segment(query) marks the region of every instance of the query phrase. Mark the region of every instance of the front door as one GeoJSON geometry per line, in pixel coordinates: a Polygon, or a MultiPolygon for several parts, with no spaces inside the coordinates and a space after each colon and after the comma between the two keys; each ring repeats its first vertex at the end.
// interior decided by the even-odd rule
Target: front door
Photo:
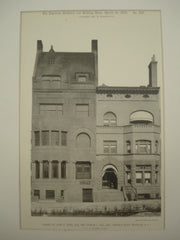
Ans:
{"type": "Polygon", "coordinates": [[[93,202],[93,190],[91,189],[82,189],[82,193],[83,197],[82,195],[83,202],[93,202]]]}

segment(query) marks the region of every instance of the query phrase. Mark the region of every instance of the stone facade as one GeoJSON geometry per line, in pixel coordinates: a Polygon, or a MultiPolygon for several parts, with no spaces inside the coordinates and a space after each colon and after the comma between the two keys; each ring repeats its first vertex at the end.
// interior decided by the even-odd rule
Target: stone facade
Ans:
{"type": "Polygon", "coordinates": [[[157,63],[153,57],[149,67],[149,85],[145,87],[120,87],[98,86],[98,57],[97,40],[92,40],[92,52],[79,53],[55,52],[52,46],[49,52],[44,52],[42,41],[37,40],[37,52],[33,77],[32,130],[32,201],[61,202],[92,202],[136,200],[150,198],[160,198],[160,114],[159,91],[157,84],[157,63]]]}

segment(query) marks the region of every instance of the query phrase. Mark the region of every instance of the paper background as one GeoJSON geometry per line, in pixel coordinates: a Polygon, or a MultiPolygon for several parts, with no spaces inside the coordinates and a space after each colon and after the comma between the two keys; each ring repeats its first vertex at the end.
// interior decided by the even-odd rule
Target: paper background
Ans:
{"type": "MultiPolygon", "coordinates": [[[[161,146],[161,190],[162,201],[161,205],[162,211],[161,217],[143,218],[132,217],[124,218],[106,217],[102,218],[98,217],[83,218],[67,217],[63,218],[51,217],[47,218],[43,217],[30,217],[31,201],[31,188],[30,184],[31,174],[30,168],[31,162],[31,129],[32,124],[31,120],[32,116],[31,112],[32,108],[32,76],[36,53],[37,39],[41,39],[44,43],[44,47],[43,51],[49,51],[50,47],[46,45],[53,43],[55,51],[90,52],[91,46],[91,39],[98,39],[98,57],[99,85],[105,83],[109,85],[122,86],[138,86],[143,85],[147,86],[149,82],[149,77],[148,66],[151,60],[151,57],[154,53],[158,62],[157,72],[159,85],[162,93],[162,52],[161,29],[161,16],[159,11],[114,11],[76,11],[68,12],[64,11],[22,12],[21,19],[20,74],[20,175],[21,197],[21,228],[36,229],[82,230],[86,229],[91,230],[121,230],[144,229],[148,230],[155,229],[162,229],[164,218],[164,157],[164,145],[161,146]]],[[[160,137],[164,140],[163,129],[160,137]]],[[[163,105],[161,105],[161,114],[163,111],[163,105]]],[[[160,102],[163,103],[163,98],[160,102]]],[[[164,126],[162,121],[161,126],[164,126]]]]}
{"type": "Polygon", "coordinates": [[[66,1],[7,1],[0,1],[1,35],[1,71],[1,95],[1,141],[1,197],[0,201],[1,205],[1,222],[0,227],[1,231],[0,235],[2,239],[67,239],[71,238],[76,239],[87,239],[98,238],[108,239],[112,237],[115,239],[123,238],[130,239],[138,239],[145,236],[148,239],[179,239],[179,235],[180,231],[179,226],[180,215],[179,198],[180,197],[178,184],[179,182],[179,170],[180,166],[178,149],[179,125],[179,112],[177,107],[180,101],[179,96],[179,85],[180,53],[179,49],[180,31],[179,27],[180,17],[179,12],[180,6],[179,1],[134,1],[130,3],[126,1],[113,1],[109,2],[101,1],[96,2],[94,1],[78,1],[74,2],[66,1]],[[166,230],[163,232],[150,232],[146,233],[142,232],[93,232],[90,234],[86,232],[82,233],[76,232],[77,233],[67,232],[68,233],[59,232],[19,230],[19,169],[18,171],[19,161],[18,145],[19,137],[19,75],[19,29],[20,11],[23,10],[64,9],[87,9],[91,8],[108,9],[161,9],[163,18],[163,34],[164,56],[165,103],[165,118],[166,152],[166,230]]]}

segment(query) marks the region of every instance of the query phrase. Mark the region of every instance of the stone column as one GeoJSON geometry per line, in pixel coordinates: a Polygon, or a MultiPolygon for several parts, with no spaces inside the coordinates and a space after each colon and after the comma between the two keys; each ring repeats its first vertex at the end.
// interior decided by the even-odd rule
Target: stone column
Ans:
{"type": "Polygon", "coordinates": [[[52,162],[50,161],[48,161],[49,165],[49,178],[53,177],[52,176],[52,162]]]}
{"type": "Polygon", "coordinates": [[[40,161],[40,178],[43,178],[43,161],[40,161]]]}
{"type": "Polygon", "coordinates": [[[59,173],[58,177],[61,178],[61,161],[58,161],[58,175],[59,173]]]}

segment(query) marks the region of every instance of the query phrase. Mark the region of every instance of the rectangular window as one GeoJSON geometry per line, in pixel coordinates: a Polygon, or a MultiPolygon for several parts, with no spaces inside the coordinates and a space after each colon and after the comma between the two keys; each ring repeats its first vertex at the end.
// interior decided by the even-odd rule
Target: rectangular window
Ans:
{"type": "Polygon", "coordinates": [[[131,142],[130,141],[126,141],[127,153],[131,153],[131,142]]]}
{"type": "Polygon", "coordinates": [[[79,117],[88,117],[89,115],[89,104],[76,104],[76,115],[79,117]]]}
{"type": "Polygon", "coordinates": [[[151,183],[151,172],[144,172],[144,178],[145,184],[147,184],[151,183]]]}
{"type": "Polygon", "coordinates": [[[40,146],[40,131],[36,131],[34,132],[35,142],[35,146],[40,146]]]}
{"type": "Polygon", "coordinates": [[[143,182],[143,177],[141,176],[143,176],[142,173],[143,172],[136,172],[136,183],[142,184],[143,182]]]}
{"type": "Polygon", "coordinates": [[[61,198],[64,198],[64,190],[61,190],[60,193],[61,198]]]}
{"type": "Polygon", "coordinates": [[[151,141],[147,140],[139,140],[137,141],[136,142],[136,150],[138,153],[142,153],[147,154],[151,153],[151,141]]]}
{"type": "Polygon", "coordinates": [[[62,162],[61,163],[61,178],[66,178],[66,162],[64,161],[62,162]]]}
{"type": "Polygon", "coordinates": [[[45,146],[49,145],[49,131],[47,130],[43,131],[41,133],[42,142],[42,145],[45,146]]]}
{"type": "Polygon", "coordinates": [[[40,114],[45,115],[57,116],[57,114],[60,115],[62,115],[63,111],[63,105],[61,104],[40,104],[40,114]]]}
{"type": "Polygon", "coordinates": [[[65,131],[61,131],[61,144],[62,146],[66,146],[67,144],[67,132],[65,131]]]}
{"type": "Polygon", "coordinates": [[[46,190],[46,199],[55,199],[55,191],[53,190],[46,190]]]}
{"type": "Polygon", "coordinates": [[[76,179],[91,179],[91,164],[88,162],[80,162],[76,163],[76,179]]]}
{"type": "Polygon", "coordinates": [[[58,178],[58,161],[52,161],[52,178],[58,178]]]}
{"type": "Polygon", "coordinates": [[[51,145],[56,146],[60,145],[59,144],[59,131],[51,131],[51,145]]]}
{"type": "Polygon", "coordinates": [[[49,162],[47,161],[43,161],[43,178],[49,178],[49,162]]]}
{"type": "Polygon", "coordinates": [[[82,195],[83,202],[93,202],[93,190],[91,189],[82,189],[82,193],[83,197],[82,195]]]}
{"type": "Polygon", "coordinates": [[[34,192],[34,196],[36,199],[40,199],[40,190],[35,189],[34,192]]]}
{"type": "Polygon", "coordinates": [[[105,141],[103,142],[104,146],[104,153],[111,154],[116,154],[117,152],[117,141],[105,141]]]}

